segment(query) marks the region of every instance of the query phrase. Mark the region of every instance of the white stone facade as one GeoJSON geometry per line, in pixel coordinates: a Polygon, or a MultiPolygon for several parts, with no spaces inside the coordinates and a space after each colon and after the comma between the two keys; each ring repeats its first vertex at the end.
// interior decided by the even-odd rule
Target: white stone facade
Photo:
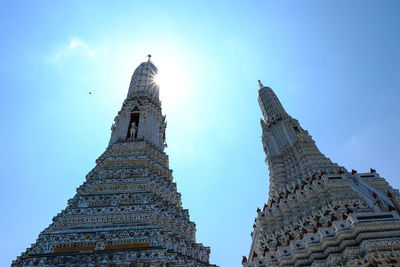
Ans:
{"type": "Polygon", "coordinates": [[[251,246],[249,256],[243,258],[242,264],[246,267],[265,266],[400,266],[400,260],[400,198],[399,191],[394,189],[372,169],[369,173],[358,174],[356,171],[348,172],[343,168],[332,162],[321,153],[306,130],[302,129],[298,122],[287,114],[273,91],[260,83],[259,102],[264,118],[261,123],[263,133],[262,140],[270,173],[270,188],[268,201],[262,209],[257,209],[257,216],[254,221],[251,246]]]}
{"type": "Polygon", "coordinates": [[[139,266],[143,267],[214,266],[209,264],[210,248],[196,242],[196,227],[194,222],[190,221],[188,210],[182,208],[180,195],[177,191],[169,165],[168,157],[164,151],[166,122],[161,110],[161,104],[158,98],[159,90],[153,79],[158,70],[150,60],[141,64],[134,72],[127,97],[114,121],[110,141],[106,151],[97,159],[95,168],[86,176],[86,180],[77,190],[77,194],[68,201],[68,206],[53,218],[53,222],[40,234],[36,242],[12,263],[12,266],[139,266]]]}

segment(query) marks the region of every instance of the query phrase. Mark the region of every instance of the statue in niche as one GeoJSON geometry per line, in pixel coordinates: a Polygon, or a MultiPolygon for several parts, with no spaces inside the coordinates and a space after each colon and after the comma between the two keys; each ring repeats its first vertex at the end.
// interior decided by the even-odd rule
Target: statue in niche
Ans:
{"type": "Polygon", "coordinates": [[[136,122],[132,122],[131,124],[130,131],[130,138],[133,138],[131,139],[135,138],[136,133],[137,131],[137,127],[135,123],[136,122]]]}
{"type": "Polygon", "coordinates": [[[302,142],[305,142],[305,136],[302,134],[297,134],[298,139],[302,142]]]}

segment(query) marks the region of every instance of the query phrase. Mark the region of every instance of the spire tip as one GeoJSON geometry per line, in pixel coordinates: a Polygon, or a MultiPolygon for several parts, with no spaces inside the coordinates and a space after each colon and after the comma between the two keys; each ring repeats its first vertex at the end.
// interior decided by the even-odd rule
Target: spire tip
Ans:
{"type": "Polygon", "coordinates": [[[260,80],[258,80],[259,85],[260,89],[264,87],[264,85],[262,84],[260,80]]]}

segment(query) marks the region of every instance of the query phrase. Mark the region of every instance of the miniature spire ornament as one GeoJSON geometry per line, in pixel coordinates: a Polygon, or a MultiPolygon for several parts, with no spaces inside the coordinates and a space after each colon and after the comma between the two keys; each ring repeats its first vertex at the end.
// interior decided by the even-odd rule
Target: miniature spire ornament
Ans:
{"type": "Polygon", "coordinates": [[[182,208],[181,197],[173,180],[172,171],[169,167],[169,159],[165,151],[165,138],[166,122],[162,112],[159,96],[159,86],[153,81],[158,69],[151,63],[149,54],[149,60],[140,64],[133,74],[127,96],[111,127],[111,137],[106,151],[97,159],[95,168],[86,176],[86,180],[77,190],[77,194],[68,201],[68,206],[53,218],[52,222],[39,236],[36,242],[12,263],[12,266],[138,266],[144,267],[187,266],[215,266],[209,264],[210,248],[196,242],[196,224],[190,220],[188,210],[182,208]]]}
{"type": "Polygon", "coordinates": [[[320,152],[308,132],[301,127],[298,121],[287,114],[274,92],[259,81],[258,100],[264,119],[261,119],[262,135],[262,142],[269,168],[270,183],[268,201],[262,210],[258,209],[252,236],[252,244],[246,261],[241,260],[244,267],[278,266],[375,266],[400,266],[400,253],[390,256],[390,250],[400,251],[400,195],[398,190],[391,187],[375,170],[365,173],[349,172],[326,157],[320,152]],[[378,251],[373,254],[373,248],[378,251]]]}

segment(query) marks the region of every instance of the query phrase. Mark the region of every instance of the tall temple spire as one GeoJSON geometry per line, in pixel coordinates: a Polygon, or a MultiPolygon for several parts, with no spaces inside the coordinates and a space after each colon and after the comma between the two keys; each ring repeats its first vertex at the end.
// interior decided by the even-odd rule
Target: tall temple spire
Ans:
{"type": "Polygon", "coordinates": [[[398,190],[393,188],[373,170],[368,173],[347,172],[344,168],[333,163],[320,152],[308,132],[302,128],[297,120],[288,115],[272,89],[259,83],[258,101],[264,117],[261,121],[262,133],[262,142],[269,168],[270,184],[268,201],[262,209],[258,208],[251,235],[252,241],[248,257],[243,257],[242,263],[244,267],[286,266],[400,266],[400,195],[398,190]]]}
{"type": "Polygon", "coordinates": [[[276,95],[271,88],[263,86],[258,90],[258,101],[264,118],[261,122],[262,130],[262,139],[264,150],[267,156],[265,161],[268,163],[270,172],[270,195],[275,193],[285,187],[290,182],[305,176],[311,176],[322,171],[327,172],[337,171],[341,170],[345,171],[345,169],[333,163],[320,152],[308,132],[301,127],[298,121],[289,116],[276,95]]]}
{"type": "Polygon", "coordinates": [[[209,267],[209,258],[210,248],[196,242],[196,224],[190,220],[188,210],[182,208],[181,197],[173,180],[168,157],[164,151],[166,123],[158,96],[159,86],[153,81],[158,68],[149,60],[140,64],[133,74],[127,96],[113,123],[110,141],[106,151],[97,159],[95,168],[86,176],[86,180],[77,190],[77,194],[68,201],[68,206],[53,218],[52,222],[39,236],[36,242],[14,261],[12,266],[139,266],[145,267],[188,266],[209,267]]]}

